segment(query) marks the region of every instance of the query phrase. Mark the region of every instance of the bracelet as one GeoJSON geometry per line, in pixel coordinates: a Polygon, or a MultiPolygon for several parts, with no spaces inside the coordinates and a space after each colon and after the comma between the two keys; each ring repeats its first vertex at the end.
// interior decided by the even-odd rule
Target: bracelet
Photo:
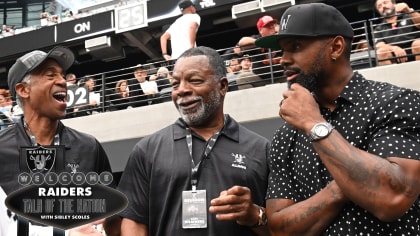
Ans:
{"type": "Polygon", "coordinates": [[[162,53],[163,56],[168,55],[170,54],[167,53],[162,53]]]}

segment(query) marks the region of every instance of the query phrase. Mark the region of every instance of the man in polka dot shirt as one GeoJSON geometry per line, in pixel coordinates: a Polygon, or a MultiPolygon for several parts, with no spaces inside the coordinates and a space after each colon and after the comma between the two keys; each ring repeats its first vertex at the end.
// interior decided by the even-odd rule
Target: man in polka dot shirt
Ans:
{"type": "Polygon", "coordinates": [[[269,161],[270,169],[266,206],[269,227],[272,235],[420,235],[420,204],[419,200],[420,184],[420,92],[368,80],[352,70],[349,61],[353,31],[349,23],[337,9],[321,3],[313,3],[292,6],[285,11],[281,19],[279,34],[257,40],[256,45],[261,47],[279,48],[283,50],[281,63],[285,70],[290,89],[282,94],[284,98],[280,103],[279,115],[286,122],[276,132],[273,138],[269,161]]]}

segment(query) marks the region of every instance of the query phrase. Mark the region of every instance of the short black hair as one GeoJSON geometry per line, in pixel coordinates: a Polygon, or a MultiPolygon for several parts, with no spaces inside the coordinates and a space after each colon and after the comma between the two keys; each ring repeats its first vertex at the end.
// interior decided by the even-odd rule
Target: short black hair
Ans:
{"type": "Polygon", "coordinates": [[[215,49],[208,47],[202,46],[197,47],[191,48],[184,52],[179,58],[203,55],[207,57],[209,62],[210,67],[212,68],[215,74],[218,78],[225,77],[226,77],[226,70],[225,66],[224,61],[220,55],[215,49]]]}

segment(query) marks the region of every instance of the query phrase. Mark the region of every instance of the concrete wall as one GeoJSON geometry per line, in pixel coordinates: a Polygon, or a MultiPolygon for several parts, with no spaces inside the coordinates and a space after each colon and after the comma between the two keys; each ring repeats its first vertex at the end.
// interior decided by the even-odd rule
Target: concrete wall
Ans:
{"type": "MultiPolygon", "coordinates": [[[[123,170],[128,158],[128,155],[134,145],[140,138],[150,134],[174,122],[179,116],[172,102],[165,103],[114,112],[102,113],[91,116],[62,120],[68,126],[93,135],[102,143],[110,158],[111,164],[114,172],[118,172],[123,170]]],[[[275,130],[283,121],[278,117],[278,105],[282,97],[283,91],[287,89],[286,84],[274,84],[251,89],[229,92],[225,101],[225,113],[229,114],[239,122],[270,140],[275,130]]],[[[420,80],[419,75],[420,61],[408,63],[365,69],[358,71],[368,79],[389,82],[404,87],[415,89],[420,91],[420,80]]]]}

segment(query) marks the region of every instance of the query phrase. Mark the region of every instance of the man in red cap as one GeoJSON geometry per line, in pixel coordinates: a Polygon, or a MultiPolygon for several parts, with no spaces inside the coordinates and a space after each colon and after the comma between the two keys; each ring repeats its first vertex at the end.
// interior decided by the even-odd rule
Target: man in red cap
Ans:
{"type": "Polygon", "coordinates": [[[256,49],[255,42],[258,38],[277,34],[278,28],[278,23],[276,19],[268,15],[263,15],[265,16],[260,17],[256,24],[259,34],[255,35],[242,37],[237,44],[235,51],[236,54],[241,55],[244,53],[248,54],[252,57],[254,72],[262,78],[267,80],[273,78],[281,77],[281,73],[277,73],[283,69],[278,65],[280,60],[280,53],[272,50],[271,56],[267,53],[269,50],[264,48],[256,49]],[[273,67],[273,70],[271,70],[270,66],[277,65],[273,67]]]}

